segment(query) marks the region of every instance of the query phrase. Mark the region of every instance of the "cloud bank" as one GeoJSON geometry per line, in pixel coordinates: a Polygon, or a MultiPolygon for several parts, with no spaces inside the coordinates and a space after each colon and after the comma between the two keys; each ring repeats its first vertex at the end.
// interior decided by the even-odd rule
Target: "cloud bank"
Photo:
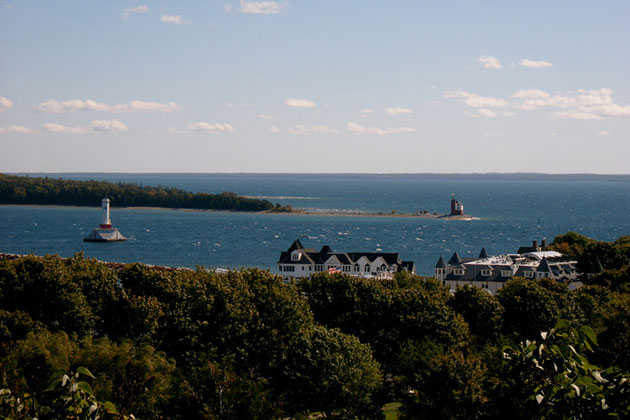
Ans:
{"type": "Polygon", "coordinates": [[[411,133],[416,132],[416,129],[409,127],[387,128],[366,127],[352,122],[347,122],[347,131],[353,134],[359,135],[366,134],[376,135],[383,136],[387,135],[396,134],[411,133]]]}
{"type": "Polygon", "coordinates": [[[278,14],[287,8],[287,4],[283,4],[273,1],[249,1],[241,0],[240,5],[239,12],[246,14],[260,14],[264,15],[271,14],[278,14]]]}
{"type": "Polygon", "coordinates": [[[7,98],[5,97],[0,97],[0,112],[2,112],[12,107],[13,106],[13,102],[7,98]]]}
{"type": "Polygon", "coordinates": [[[234,132],[235,128],[231,125],[226,123],[219,123],[199,122],[188,124],[188,129],[193,132],[203,133],[210,134],[217,134],[227,132],[234,132]]]}
{"type": "Polygon", "coordinates": [[[66,134],[84,134],[107,133],[111,133],[124,132],[128,130],[128,127],[123,123],[117,120],[92,120],[88,126],[73,126],[75,127],[61,125],[56,123],[47,123],[43,125],[44,130],[51,133],[66,134]]]}
{"type": "Polygon", "coordinates": [[[311,108],[316,106],[316,105],[313,101],[306,99],[289,98],[285,100],[285,104],[291,107],[307,108],[311,108]]]}
{"type": "Polygon", "coordinates": [[[95,111],[116,113],[137,112],[153,113],[160,112],[171,112],[180,110],[181,106],[173,102],[166,103],[150,102],[135,100],[125,104],[108,105],[91,100],[85,100],[75,99],[61,102],[56,100],[51,99],[34,106],[34,109],[39,112],[60,114],[63,113],[73,113],[81,111],[95,111]]]}
{"type": "Polygon", "coordinates": [[[503,67],[502,66],[497,58],[493,56],[481,56],[478,58],[478,62],[482,64],[486,69],[500,69],[503,67]]]}

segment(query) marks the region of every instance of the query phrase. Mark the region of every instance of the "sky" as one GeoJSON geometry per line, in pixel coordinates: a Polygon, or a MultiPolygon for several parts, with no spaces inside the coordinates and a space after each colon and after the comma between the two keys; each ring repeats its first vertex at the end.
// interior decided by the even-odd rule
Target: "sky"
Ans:
{"type": "Polygon", "coordinates": [[[630,167],[630,2],[626,0],[589,1],[381,0],[194,1],[0,0],[0,172],[101,172],[416,173],[521,172],[629,174],[630,167]]]}

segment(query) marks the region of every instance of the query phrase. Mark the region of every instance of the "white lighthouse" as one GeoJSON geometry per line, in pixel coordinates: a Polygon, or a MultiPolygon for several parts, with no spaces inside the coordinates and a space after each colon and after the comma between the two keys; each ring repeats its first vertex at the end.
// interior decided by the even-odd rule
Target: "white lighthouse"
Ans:
{"type": "Polygon", "coordinates": [[[109,205],[110,207],[110,202],[109,198],[104,198],[102,201],[102,223],[100,224],[100,228],[103,229],[111,229],[112,227],[110,217],[110,212],[109,205]]]}
{"type": "Polygon", "coordinates": [[[112,226],[110,218],[110,202],[109,198],[104,198],[102,201],[102,219],[98,228],[94,229],[91,234],[84,238],[84,241],[89,242],[107,242],[126,241],[126,239],[118,230],[112,226]]]}

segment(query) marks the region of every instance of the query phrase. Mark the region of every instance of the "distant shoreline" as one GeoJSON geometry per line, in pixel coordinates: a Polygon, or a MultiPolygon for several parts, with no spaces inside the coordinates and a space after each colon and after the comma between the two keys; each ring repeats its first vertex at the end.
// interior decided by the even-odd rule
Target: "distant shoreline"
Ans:
{"type": "Polygon", "coordinates": [[[224,176],[247,177],[251,176],[268,177],[281,176],[304,177],[363,177],[386,178],[412,178],[430,180],[454,180],[477,181],[553,181],[576,182],[630,182],[630,174],[559,173],[558,174],[533,172],[496,172],[474,173],[294,173],[290,172],[284,173],[229,172],[219,173],[175,172],[148,172],[144,173],[126,172],[7,172],[7,174],[23,176],[50,176],[61,177],[65,175],[73,177],[106,176],[126,175],[133,176],[196,176],[200,175],[215,176],[224,176]]]}
{"type": "MultiPolygon", "coordinates": [[[[294,209],[291,211],[274,212],[276,211],[238,211],[226,210],[200,209],[157,207],[147,207],[135,206],[133,207],[112,207],[112,211],[119,210],[164,211],[208,212],[211,213],[225,213],[273,215],[302,216],[324,216],[329,217],[333,216],[354,217],[404,218],[433,219],[458,220],[464,221],[479,220],[479,218],[469,215],[457,215],[453,216],[449,215],[425,212],[413,213],[399,213],[348,211],[321,211],[302,209],[294,209]]],[[[0,207],[32,207],[63,208],[85,208],[100,209],[100,207],[94,206],[58,205],[16,204],[0,204],[0,207]]]]}

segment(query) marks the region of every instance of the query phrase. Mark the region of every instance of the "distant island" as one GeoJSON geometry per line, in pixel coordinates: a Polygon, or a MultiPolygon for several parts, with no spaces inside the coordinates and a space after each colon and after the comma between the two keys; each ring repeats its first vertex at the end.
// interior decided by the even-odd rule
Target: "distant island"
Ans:
{"type": "Polygon", "coordinates": [[[100,203],[104,197],[110,198],[113,207],[150,207],[232,211],[261,212],[292,211],[278,204],[274,204],[267,200],[243,197],[231,192],[224,192],[220,194],[194,193],[174,188],[144,186],[132,183],[114,183],[103,181],[85,181],[58,179],[43,177],[34,177],[0,174],[0,204],[94,206],[100,203]]]}
{"type": "Polygon", "coordinates": [[[194,193],[180,189],[157,186],[145,186],[134,183],[119,183],[91,180],[72,180],[57,178],[23,176],[0,174],[0,205],[34,205],[85,206],[94,207],[104,198],[110,198],[112,206],[120,208],[149,209],[174,209],[268,213],[275,214],[279,213],[297,215],[416,218],[460,220],[476,220],[477,218],[463,213],[463,204],[460,211],[455,211],[452,206],[450,214],[441,214],[424,210],[408,213],[400,212],[396,210],[386,211],[304,209],[294,208],[290,205],[274,204],[268,200],[252,197],[240,196],[232,192],[224,192],[220,194],[194,193]]]}

